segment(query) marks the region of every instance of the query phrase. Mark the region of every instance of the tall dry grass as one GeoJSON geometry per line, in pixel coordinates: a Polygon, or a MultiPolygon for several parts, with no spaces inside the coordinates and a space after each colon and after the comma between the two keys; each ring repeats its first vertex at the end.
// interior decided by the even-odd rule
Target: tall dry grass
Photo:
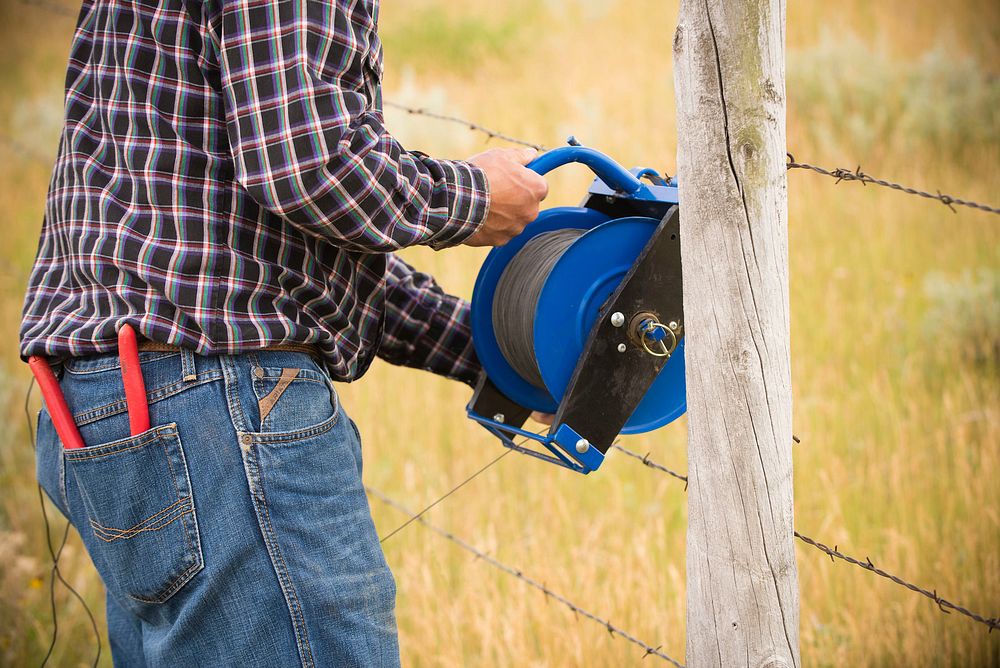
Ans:
{"type": "MultiPolygon", "coordinates": [[[[862,557],[990,616],[1000,612],[1000,389],[997,372],[1000,311],[1000,225],[993,216],[962,210],[957,216],[939,204],[796,171],[790,175],[790,243],[795,431],[796,524],[799,530],[862,557]]],[[[675,140],[670,45],[676,2],[595,0],[489,3],[396,0],[382,5],[389,99],[447,110],[553,145],[570,133],[628,163],[673,170],[675,140]]],[[[854,167],[912,184],[994,202],[1000,200],[999,6],[994,2],[926,3],[846,0],[840,3],[789,3],[789,147],[799,160],[854,167]]],[[[429,518],[674,656],[683,656],[685,499],[682,486],[624,457],[612,457],[598,474],[583,478],[512,455],[433,511],[429,518]]],[[[406,665],[621,666],[641,663],[637,649],[413,524],[384,546],[399,583],[399,623],[406,665]]],[[[15,352],[22,287],[33,254],[48,168],[0,146],[0,199],[8,207],[0,256],[0,312],[3,407],[0,456],[0,664],[37,664],[49,641],[47,563],[21,406],[27,375],[15,352]]],[[[877,577],[799,546],[803,659],[807,665],[998,665],[1000,636],[957,615],[944,615],[930,602],[877,577]]],[[[343,401],[365,434],[366,481],[418,509],[495,456],[499,446],[462,416],[467,389],[423,374],[378,364],[362,382],[342,388],[343,401]]],[[[71,26],[9,0],[0,7],[1,133],[16,135],[33,150],[51,156],[59,118],[59,87],[71,26]]],[[[446,156],[466,156],[485,147],[482,138],[455,127],[391,112],[388,123],[407,146],[446,156]]],[[[455,292],[468,295],[483,252],[467,248],[440,253],[418,248],[405,254],[455,292]]],[[[60,630],[56,665],[88,662],[94,646],[79,606],[59,589],[60,630]]],[[[682,471],[685,465],[684,420],[653,434],[628,439],[625,444],[682,471]]],[[[64,571],[96,610],[103,593],[75,536],[63,556],[64,571]]],[[[569,168],[553,175],[551,204],[576,203],[589,179],[585,170],[569,168]]],[[[373,500],[377,524],[388,531],[404,518],[373,500]]]]}

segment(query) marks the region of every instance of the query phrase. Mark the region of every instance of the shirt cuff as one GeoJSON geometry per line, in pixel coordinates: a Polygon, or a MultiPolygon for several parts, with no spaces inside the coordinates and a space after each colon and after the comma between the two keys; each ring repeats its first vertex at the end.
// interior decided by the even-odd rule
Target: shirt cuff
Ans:
{"type": "Polygon", "coordinates": [[[448,204],[448,218],[427,243],[432,249],[439,250],[459,245],[483,226],[489,211],[490,197],[489,184],[485,171],[476,165],[463,161],[433,160],[435,164],[445,175],[446,196],[448,204]]]}

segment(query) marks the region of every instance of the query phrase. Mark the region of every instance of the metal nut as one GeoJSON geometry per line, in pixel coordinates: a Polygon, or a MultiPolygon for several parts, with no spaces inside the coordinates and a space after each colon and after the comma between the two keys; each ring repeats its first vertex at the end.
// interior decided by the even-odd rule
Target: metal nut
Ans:
{"type": "Polygon", "coordinates": [[[493,416],[493,420],[496,422],[500,423],[504,423],[505,419],[505,415],[502,413],[498,413],[493,416]]]}
{"type": "Polygon", "coordinates": [[[611,323],[614,327],[619,328],[623,326],[625,321],[624,313],[620,312],[614,312],[611,316],[611,323]]]}
{"type": "Polygon", "coordinates": [[[589,440],[581,438],[576,442],[575,448],[577,452],[583,454],[589,449],[590,445],[589,440]]]}

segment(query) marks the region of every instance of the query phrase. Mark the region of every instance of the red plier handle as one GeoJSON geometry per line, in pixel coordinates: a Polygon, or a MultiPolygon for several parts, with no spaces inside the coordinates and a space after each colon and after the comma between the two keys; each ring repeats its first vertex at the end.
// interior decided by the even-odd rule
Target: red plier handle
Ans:
{"type": "Polygon", "coordinates": [[[126,399],[131,435],[135,436],[150,429],[150,417],[145,386],[140,364],[137,339],[134,329],[129,324],[125,324],[119,329],[118,338],[120,363],[123,383],[126,399]]]}
{"type": "MultiPolygon", "coordinates": [[[[150,419],[145,387],[140,364],[137,339],[134,329],[126,323],[120,328],[118,336],[120,363],[130,426],[130,433],[134,436],[146,431],[150,428],[150,419]]],[[[38,384],[58,437],[66,449],[74,449],[86,447],[53,371],[47,360],[40,356],[31,356],[27,362],[38,384]]]]}
{"type": "Polygon", "coordinates": [[[70,449],[84,448],[84,442],[76,425],[57,380],[47,360],[40,356],[30,356],[28,362],[29,366],[39,386],[47,409],[57,434],[65,449],[70,449]]]}

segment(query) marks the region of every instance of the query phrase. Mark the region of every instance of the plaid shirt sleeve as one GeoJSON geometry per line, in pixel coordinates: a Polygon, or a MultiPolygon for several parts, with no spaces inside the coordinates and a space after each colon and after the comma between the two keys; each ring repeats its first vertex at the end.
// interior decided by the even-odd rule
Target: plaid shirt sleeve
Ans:
{"type": "Polygon", "coordinates": [[[469,305],[467,301],[445,293],[429,275],[415,271],[410,265],[395,255],[388,255],[386,325],[378,355],[393,364],[425,369],[440,375],[474,385],[480,368],[472,343],[469,305]]]}
{"type": "Polygon", "coordinates": [[[226,121],[238,181],[254,200],[301,230],[349,250],[385,253],[421,243],[439,249],[459,244],[479,228],[487,214],[489,195],[485,172],[467,162],[439,160],[408,153],[386,130],[363,79],[378,78],[376,46],[343,22],[345,16],[323,1],[224,0],[218,40],[226,121]]]}

